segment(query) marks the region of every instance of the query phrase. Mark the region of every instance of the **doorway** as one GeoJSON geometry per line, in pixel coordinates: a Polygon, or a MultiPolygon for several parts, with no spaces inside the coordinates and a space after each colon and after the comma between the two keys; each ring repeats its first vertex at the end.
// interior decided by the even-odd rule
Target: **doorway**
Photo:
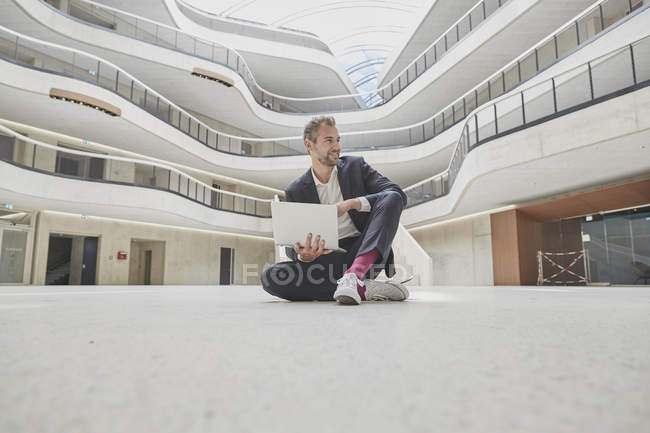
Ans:
{"type": "Polygon", "coordinates": [[[131,242],[129,264],[129,285],[160,285],[164,284],[165,241],[148,240],[142,239],[132,239],[131,242]]]}
{"type": "Polygon", "coordinates": [[[45,284],[49,285],[96,285],[98,237],[90,237],[51,233],[49,238],[48,255],[45,284]]]}
{"type": "Polygon", "coordinates": [[[222,247],[220,251],[220,285],[229,285],[233,283],[234,267],[234,249],[230,248],[224,248],[222,247]]]}

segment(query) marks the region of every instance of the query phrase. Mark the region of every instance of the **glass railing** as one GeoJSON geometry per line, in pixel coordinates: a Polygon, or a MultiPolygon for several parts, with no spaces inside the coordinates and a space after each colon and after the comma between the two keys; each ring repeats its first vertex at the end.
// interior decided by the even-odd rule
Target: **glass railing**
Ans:
{"type": "MultiPolygon", "coordinates": [[[[650,0],[600,0],[578,16],[460,98],[424,121],[403,127],[368,131],[346,132],[341,134],[344,151],[372,150],[407,147],[427,142],[465,119],[467,114],[476,108],[508,92],[557,61],[567,56],[595,37],[631,16],[642,12],[650,6],[650,0]],[[553,47],[551,56],[546,55],[549,45],[553,47]],[[575,39],[567,38],[570,34],[575,35],[575,39]]],[[[0,27],[0,57],[31,67],[67,75],[99,85],[118,94],[214,150],[238,155],[258,157],[300,155],[306,153],[302,137],[288,137],[272,139],[241,137],[223,133],[215,130],[172,103],[119,68],[95,56],[83,52],[37,40],[0,27]]]]}
{"type": "Polygon", "coordinates": [[[474,109],[511,91],[560,60],[568,56],[604,32],[632,16],[637,14],[650,7],[650,0],[600,0],[512,61],[461,97],[422,122],[403,128],[398,132],[392,133],[395,144],[408,145],[418,144],[432,139],[465,119],[474,109]]]}
{"type": "Polygon", "coordinates": [[[263,39],[267,41],[274,41],[321,50],[330,54],[332,53],[328,45],[312,33],[285,27],[273,28],[265,24],[260,22],[233,17],[222,17],[196,7],[182,0],[175,0],[180,11],[191,20],[200,25],[214,30],[244,36],[263,39]]]}
{"type": "Polygon", "coordinates": [[[122,69],[96,56],[74,49],[31,38],[0,26],[0,58],[35,69],[56,73],[88,82],[115,93],[206,146],[221,152],[249,156],[280,156],[302,154],[304,148],[302,137],[293,137],[274,139],[249,138],[225,134],[215,130],[142,83],[122,69]]]}
{"type": "Polygon", "coordinates": [[[43,173],[88,181],[145,187],[164,191],[179,195],[194,202],[214,209],[265,218],[271,218],[271,200],[260,199],[215,188],[200,181],[170,166],[152,162],[83,151],[41,142],[18,133],[0,124],[0,135],[14,140],[0,140],[0,159],[13,165],[43,173]]]}
{"type": "Polygon", "coordinates": [[[492,103],[474,110],[465,121],[448,167],[445,171],[404,189],[408,199],[407,208],[436,199],[449,193],[468,153],[485,142],[544,122],[634,90],[650,85],[650,37],[646,37],[634,43],[616,50],[521,91],[516,93],[502,96],[492,103]]]}
{"type": "MultiPolygon", "coordinates": [[[[384,104],[392,99],[416,79],[438,62],[448,51],[477,27],[504,4],[508,0],[480,0],[426,49],[390,82],[374,91],[362,92],[354,94],[317,98],[292,98],[289,106],[297,108],[301,112],[331,112],[350,111],[353,104],[363,100],[360,108],[373,108],[384,104]]],[[[216,29],[223,25],[221,19],[188,4],[181,0],[176,0],[180,10],[195,22],[205,27],[216,29]]],[[[276,101],[274,97],[270,102],[272,107],[277,104],[282,107],[283,101],[276,101]]]]}
{"type": "Polygon", "coordinates": [[[51,0],[40,0],[52,8],[82,22],[167,48],[222,65],[238,73],[246,84],[256,102],[271,111],[297,113],[318,113],[352,111],[380,106],[392,99],[437,62],[453,47],[508,1],[504,0],[481,0],[462,17],[389,83],[374,91],[340,95],[308,98],[298,98],[279,95],[264,89],[258,84],[244,58],[235,50],[193,35],[173,27],[87,0],[69,0],[63,10],[57,8],[60,4],[51,0]]]}

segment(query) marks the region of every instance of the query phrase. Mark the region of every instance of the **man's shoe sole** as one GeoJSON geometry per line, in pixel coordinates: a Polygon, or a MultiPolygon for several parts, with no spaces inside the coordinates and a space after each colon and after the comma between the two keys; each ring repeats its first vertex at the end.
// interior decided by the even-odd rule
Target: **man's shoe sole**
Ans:
{"type": "Polygon", "coordinates": [[[361,299],[359,295],[355,296],[348,291],[346,291],[347,293],[337,290],[333,296],[336,301],[342,304],[351,305],[360,305],[361,299]],[[336,293],[341,292],[343,293],[336,293]]]}
{"type": "Polygon", "coordinates": [[[350,305],[359,305],[359,302],[354,298],[350,296],[344,295],[340,295],[336,297],[335,296],[335,300],[341,304],[350,305]]]}

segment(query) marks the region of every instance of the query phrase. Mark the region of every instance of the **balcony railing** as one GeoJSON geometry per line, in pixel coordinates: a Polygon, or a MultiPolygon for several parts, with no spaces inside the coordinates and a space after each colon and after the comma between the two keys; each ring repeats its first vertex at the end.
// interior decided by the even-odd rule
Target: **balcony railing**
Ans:
{"type": "Polygon", "coordinates": [[[270,200],[260,199],[215,188],[175,168],[160,163],[88,152],[49,144],[33,139],[14,131],[6,126],[0,125],[0,135],[15,138],[9,142],[3,140],[0,145],[10,147],[0,152],[1,160],[23,168],[47,174],[89,181],[151,188],[179,195],[186,199],[210,208],[258,217],[271,218],[270,200]]]}
{"type": "Polygon", "coordinates": [[[646,37],[636,42],[618,49],[516,93],[499,97],[492,103],[474,110],[465,120],[460,137],[456,144],[448,168],[442,172],[404,189],[408,199],[407,207],[411,207],[449,194],[467,155],[475,148],[491,140],[547,121],[637,89],[650,85],[650,37],[646,37]]]}
{"type": "MultiPolygon", "coordinates": [[[[256,102],[266,108],[277,112],[314,113],[353,111],[380,106],[391,100],[436,63],[453,47],[509,0],[481,0],[426,49],[393,80],[380,88],[373,91],[331,96],[307,98],[298,98],[279,95],[264,89],[258,84],[244,58],[235,50],[166,25],[88,0],[70,0],[65,10],[57,9],[58,2],[50,0],[40,0],[56,10],[85,23],[197,57],[225,66],[238,73],[246,84],[256,102]]],[[[198,14],[195,8],[193,16],[198,14]]],[[[186,12],[189,6],[185,5],[186,12]]]]}
{"type": "Polygon", "coordinates": [[[276,156],[295,155],[303,153],[302,137],[292,137],[272,139],[249,138],[222,133],[213,129],[138,80],[127,72],[111,63],[89,53],[39,40],[0,26],[0,58],[35,69],[51,72],[81,80],[101,87],[115,93],[206,146],[221,152],[249,156],[276,156]]]}
{"type": "Polygon", "coordinates": [[[191,20],[202,26],[218,31],[267,40],[274,41],[321,50],[330,54],[332,53],[328,45],[312,33],[285,27],[273,28],[263,23],[234,17],[222,17],[200,9],[182,0],[175,0],[179,10],[191,20]]]}
{"type": "MultiPolygon", "coordinates": [[[[403,127],[368,131],[345,132],[341,134],[344,151],[385,149],[405,147],[427,142],[462,121],[476,108],[508,92],[559,60],[569,55],[597,36],[650,7],[650,0],[600,0],[515,60],[457,100],[424,121],[403,127]]],[[[226,134],[215,130],[131,76],[127,72],[100,58],[84,52],[27,37],[0,26],[0,57],[31,67],[77,78],[100,86],[118,94],[210,148],[225,153],[255,157],[284,156],[305,154],[302,137],[264,138],[250,138],[226,134]]]]}

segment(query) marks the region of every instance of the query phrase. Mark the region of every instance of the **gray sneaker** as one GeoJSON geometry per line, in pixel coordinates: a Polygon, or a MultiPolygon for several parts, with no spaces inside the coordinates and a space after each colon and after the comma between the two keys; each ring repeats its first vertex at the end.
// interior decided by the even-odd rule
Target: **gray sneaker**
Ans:
{"type": "Polygon", "coordinates": [[[371,280],[369,279],[364,281],[366,290],[365,295],[366,300],[371,301],[401,301],[406,300],[409,296],[408,289],[400,282],[393,280],[381,281],[371,280]]]}
{"type": "Polygon", "coordinates": [[[345,273],[337,282],[337,288],[333,296],[336,301],[342,304],[357,305],[361,304],[361,298],[357,289],[357,284],[364,286],[364,282],[360,281],[354,273],[345,273]]]}

